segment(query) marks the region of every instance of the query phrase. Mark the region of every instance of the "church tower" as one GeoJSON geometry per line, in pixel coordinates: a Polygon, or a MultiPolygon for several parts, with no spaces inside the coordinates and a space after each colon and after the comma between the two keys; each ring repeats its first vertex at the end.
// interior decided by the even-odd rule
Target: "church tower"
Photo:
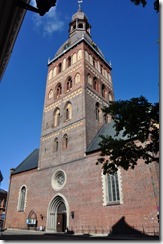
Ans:
{"type": "Polygon", "coordinates": [[[72,19],[69,25],[69,37],[57,51],[53,59],[48,62],[48,72],[45,97],[43,116],[39,163],[39,169],[64,164],[84,157],[86,149],[103,124],[107,122],[107,118],[104,118],[102,111],[102,106],[108,106],[110,100],[113,100],[113,92],[111,74],[111,66],[105,59],[101,51],[92,39],[91,34],[91,26],[88,21],[87,17],[81,9],[79,4],[79,9],[72,17],[72,19]]]}
{"type": "Polygon", "coordinates": [[[99,135],[109,135],[114,137],[115,133],[112,120],[103,116],[102,110],[103,106],[109,106],[109,102],[114,99],[111,75],[111,65],[105,59],[102,53],[91,37],[91,27],[87,17],[81,9],[79,4],[79,9],[72,17],[69,27],[69,37],[58,50],[53,59],[48,61],[48,71],[44,104],[40,145],[40,149],[36,149],[11,172],[5,227],[19,229],[33,228],[53,232],[67,232],[81,234],[93,234],[107,235],[117,233],[123,234],[134,233],[136,228],[136,233],[156,233],[159,225],[157,217],[159,194],[158,170],[154,165],[149,167],[142,159],[138,160],[138,164],[134,171],[126,171],[120,168],[116,174],[103,174],[102,168],[95,164],[100,154],[99,141],[99,135]]]}

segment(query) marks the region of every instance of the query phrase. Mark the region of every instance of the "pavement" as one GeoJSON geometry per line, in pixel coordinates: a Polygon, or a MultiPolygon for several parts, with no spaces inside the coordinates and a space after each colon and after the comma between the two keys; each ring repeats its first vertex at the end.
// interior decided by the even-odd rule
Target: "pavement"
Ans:
{"type": "Polygon", "coordinates": [[[42,240],[42,241],[46,240],[51,240],[70,241],[95,241],[122,240],[158,240],[159,242],[159,236],[152,236],[142,235],[138,236],[130,235],[102,235],[96,234],[92,235],[88,234],[78,234],[60,233],[48,232],[44,231],[24,230],[6,229],[8,230],[2,230],[0,233],[0,240],[42,240]]]}

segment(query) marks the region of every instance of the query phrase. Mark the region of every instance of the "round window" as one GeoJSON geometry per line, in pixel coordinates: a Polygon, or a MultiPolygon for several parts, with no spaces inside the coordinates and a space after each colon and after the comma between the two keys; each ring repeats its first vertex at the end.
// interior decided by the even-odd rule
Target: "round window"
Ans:
{"type": "Polygon", "coordinates": [[[58,190],[60,190],[65,185],[66,177],[65,172],[61,170],[59,170],[55,172],[52,177],[52,185],[53,189],[58,190]]]}

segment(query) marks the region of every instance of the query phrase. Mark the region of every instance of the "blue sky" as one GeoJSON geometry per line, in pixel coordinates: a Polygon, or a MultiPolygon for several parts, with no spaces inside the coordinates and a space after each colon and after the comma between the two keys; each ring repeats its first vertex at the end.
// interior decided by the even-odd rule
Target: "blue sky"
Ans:
{"type": "MultiPolygon", "coordinates": [[[[73,0],[69,1],[65,0],[57,0],[57,6],[52,8],[46,15],[42,17],[35,13],[28,11],[26,15],[14,47],[12,55],[0,85],[0,116],[1,120],[0,133],[0,166],[4,179],[1,183],[0,187],[8,191],[9,181],[10,169],[15,167],[25,159],[35,148],[39,148],[42,122],[42,117],[47,71],[48,58],[53,58],[57,50],[68,37],[68,29],[72,16],[78,10],[78,0],[73,0]]],[[[112,63],[112,74],[115,99],[128,99],[142,95],[146,97],[152,103],[159,101],[159,46],[158,42],[159,36],[159,15],[153,9],[153,0],[149,1],[146,7],[136,6],[128,0],[83,0],[82,9],[87,16],[92,27],[91,34],[94,41],[102,51],[106,59],[112,63]]]]}

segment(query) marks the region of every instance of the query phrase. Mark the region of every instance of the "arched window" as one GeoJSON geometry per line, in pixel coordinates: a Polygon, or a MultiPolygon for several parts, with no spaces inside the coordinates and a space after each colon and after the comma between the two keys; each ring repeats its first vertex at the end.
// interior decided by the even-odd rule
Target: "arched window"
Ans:
{"type": "Polygon", "coordinates": [[[72,106],[70,102],[68,102],[65,107],[65,121],[67,121],[71,119],[72,119],[72,106]]]}
{"type": "Polygon", "coordinates": [[[54,140],[53,147],[53,151],[56,152],[58,151],[59,144],[58,139],[59,138],[55,138],[54,140]]]}
{"type": "Polygon", "coordinates": [[[102,95],[105,99],[106,97],[106,88],[104,84],[102,84],[102,95]]]}
{"type": "Polygon", "coordinates": [[[25,207],[26,193],[26,188],[24,185],[20,190],[19,200],[18,207],[18,211],[24,211],[25,207]]]}
{"type": "Polygon", "coordinates": [[[113,174],[115,175],[109,174],[107,176],[107,200],[108,204],[117,203],[121,202],[120,201],[120,196],[119,187],[118,176],[117,172],[115,173],[113,174]]]}
{"type": "Polygon", "coordinates": [[[93,86],[94,90],[99,91],[99,86],[98,81],[96,77],[94,77],[93,80],[93,86]]]}
{"type": "Polygon", "coordinates": [[[48,97],[49,99],[53,98],[53,92],[52,88],[49,92],[48,97]]]}
{"type": "Polygon", "coordinates": [[[60,122],[60,109],[58,108],[56,108],[54,112],[54,126],[59,126],[60,122]]]}
{"type": "Polygon", "coordinates": [[[70,55],[67,59],[67,67],[70,67],[71,65],[71,57],[70,55]]]}
{"type": "Polygon", "coordinates": [[[75,84],[79,83],[80,81],[80,74],[78,72],[75,76],[75,84]]]}
{"type": "Polygon", "coordinates": [[[78,58],[79,61],[82,57],[82,50],[79,50],[77,54],[78,58]]]}
{"type": "Polygon", "coordinates": [[[61,96],[62,92],[62,86],[60,82],[58,85],[57,83],[56,90],[56,98],[59,98],[61,96]]]}
{"type": "Polygon", "coordinates": [[[72,88],[72,78],[70,77],[69,76],[66,82],[66,92],[70,91],[72,88]]]}
{"type": "Polygon", "coordinates": [[[72,58],[72,62],[73,64],[76,63],[77,59],[77,57],[76,53],[74,53],[72,58]]]}
{"type": "Polygon", "coordinates": [[[52,77],[52,72],[54,71],[50,70],[49,72],[48,79],[49,81],[52,77]]]}
{"type": "Polygon", "coordinates": [[[63,139],[63,144],[62,145],[63,149],[67,149],[68,147],[68,135],[66,134],[64,134],[63,139]]]}
{"type": "Polygon", "coordinates": [[[89,83],[92,87],[92,78],[90,74],[88,72],[87,77],[88,84],[89,83]]]}
{"type": "Polygon", "coordinates": [[[84,24],[80,23],[78,24],[78,28],[79,28],[83,29],[83,25],[84,24]]]}
{"type": "Polygon", "coordinates": [[[97,102],[95,106],[96,118],[96,120],[100,121],[100,106],[98,102],[97,102]]]}
{"type": "Polygon", "coordinates": [[[58,75],[62,70],[62,63],[59,63],[58,66],[58,75]]]}

